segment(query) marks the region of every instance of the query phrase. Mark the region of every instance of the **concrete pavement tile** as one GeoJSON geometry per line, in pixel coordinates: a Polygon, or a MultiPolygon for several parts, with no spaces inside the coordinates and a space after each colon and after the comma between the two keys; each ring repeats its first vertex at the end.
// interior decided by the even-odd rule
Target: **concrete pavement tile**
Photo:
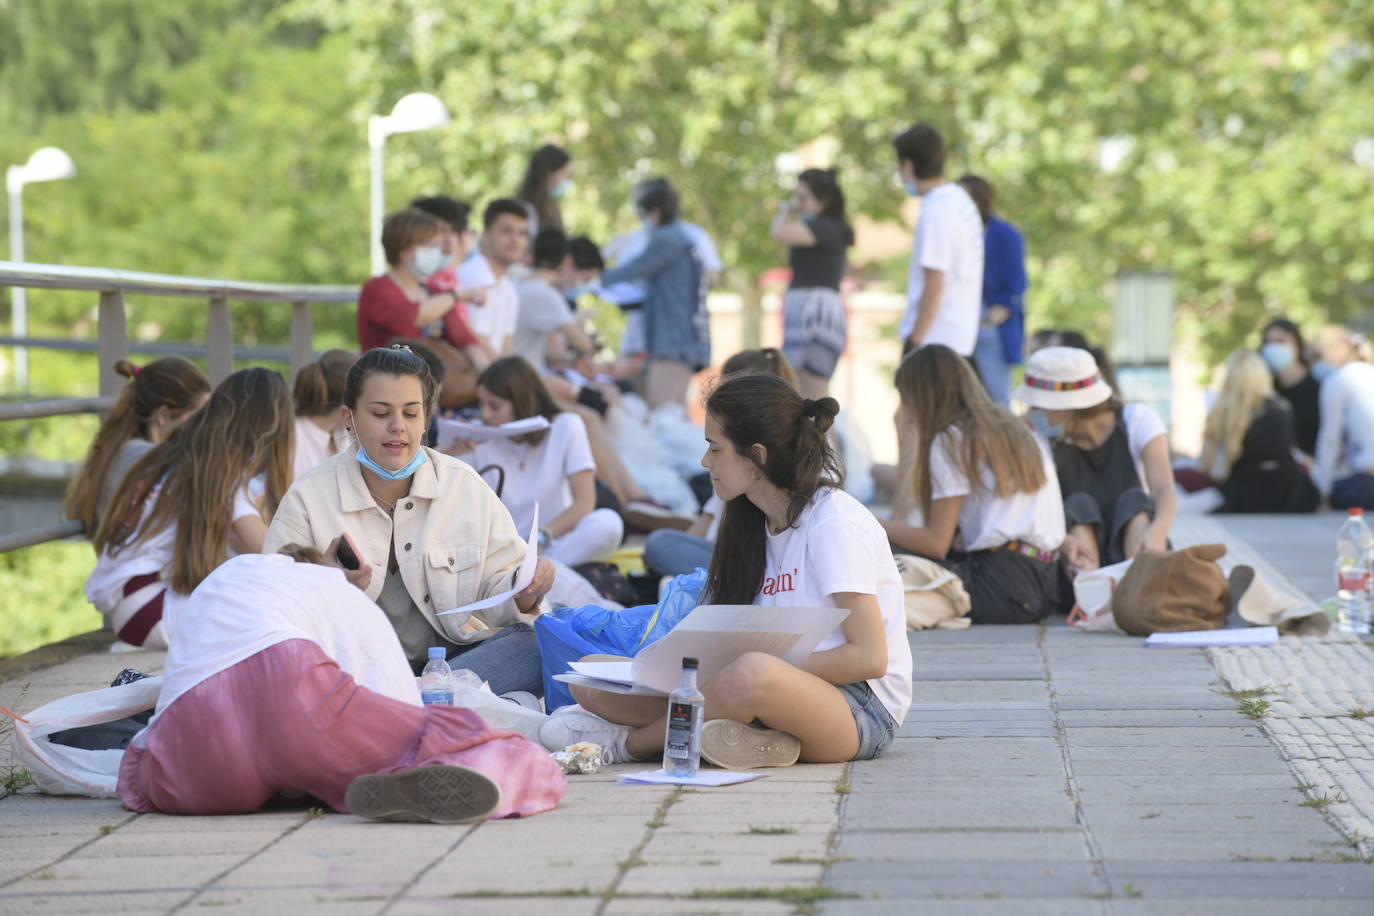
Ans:
{"type": "Polygon", "coordinates": [[[552,916],[593,916],[603,902],[599,896],[573,897],[520,896],[516,893],[510,896],[460,897],[425,897],[408,895],[387,910],[388,916],[455,916],[529,916],[533,914],[552,916]]]}
{"type": "Polygon", "coordinates": [[[656,899],[648,897],[618,897],[611,900],[604,911],[605,916],[789,916],[797,911],[795,906],[789,902],[778,900],[723,899],[698,898],[694,899],[656,899]]]}
{"type": "Polygon", "coordinates": [[[1125,791],[1165,788],[1180,789],[1210,789],[1240,791],[1267,792],[1273,790],[1297,790],[1293,777],[1286,773],[1259,774],[1211,773],[1176,774],[1112,772],[1085,774],[1075,767],[1075,781],[1084,794],[1099,792],[1113,793],[1125,791]]]}
{"type": "Polygon", "coordinates": [[[1322,916],[1368,916],[1370,909],[1368,902],[1325,898],[1305,898],[1300,901],[1282,898],[1273,900],[1200,898],[1187,900],[1176,899],[1154,900],[1147,896],[1139,899],[1126,899],[1114,898],[1111,903],[1115,916],[1295,916],[1299,914],[1312,914],[1322,916]]]}
{"type": "Polygon", "coordinates": [[[765,858],[770,861],[781,858],[818,858],[825,855],[830,831],[792,834],[753,834],[736,830],[728,835],[717,832],[685,832],[665,828],[656,831],[641,853],[642,858],[672,857],[706,859],[719,859],[726,855],[765,858]]]}
{"type": "Polygon", "coordinates": [[[955,860],[904,863],[899,869],[886,862],[858,861],[836,863],[827,874],[826,885],[838,890],[864,894],[875,894],[887,899],[989,896],[1017,898],[1055,897],[1086,897],[1104,890],[1102,879],[1094,876],[1088,862],[1079,859],[1064,861],[1029,861],[955,860]]]}
{"type": "Polygon", "coordinates": [[[254,889],[250,888],[211,889],[195,898],[186,911],[192,913],[212,913],[216,916],[259,916],[263,914],[325,913],[329,916],[373,916],[400,889],[400,885],[371,889],[341,890],[307,887],[254,889]]]}
{"type": "Polygon", "coordinates": [[[1231,790],[1218,788],[1181,786],[1176,787],[1154,786],[1143,788],[1120,788],[1109,790],[1080,789],[1080,798],[1090,812],[1099,805],[1122,806],[1141,805],[1217,807],[1284,806],[1298,807],[1304,798],[1291,784],[1283,787],[1261,790],[1231,790]]]}
{"type": "Polygon", "coordinates": [[[440,855],[447,846],[420,847],[409,854],[403,850],[382,850],[369,846],[360,846],[353,850],[283,851],[272,850],[240,865],[214,883],[219,889],[316,887],[327,888],[394,888],[403,885],[440,855]]]}
{"type": "Polygon", "coordinates": [[[1194,746],[1217,750],[1228,747],[1261,749],[1273,754],[1272,746],[1264,735],[1252,724],[1239,727],[1172,727],[1162,728],[1128,727],[1115,728],[1101,727],[1074,727],[1066,729],[1066,738],[1072,748],[1085,748],[1138,747],[1165,748],[1194,746]]]}
{"type": "Polygon", "coordinates": [[[176,855],[223,855],[229,857],[242,857],[263,847],[278,837],[279,833],[265,834],[252,831],[232,831],[221,833],[196,833],[192,834],[159,832],[130,834],[121,829],[100,838],[77,853],[77,858],[109,858],[176,855]]]}
{"type": "Polygon", "coordinates": [[[1075,828],[1062,831],[990,831],[858,832],[846,831],[839,836],[836,851],[838,856],[864,860],[899,862],[954,860],[1034,861],[1083,859],[1086,855],[1086,845],[1082,833],[1075,828]]]}
{"type": "Polygon", "coordinates": [[[930,901],[915,899],[887,900],[827,900],[820,911],[825,916],[958,916],[1106,916],[1108,911],[1104,902],[1074,898],[1006,899],[995,894],[985,898],[963,899],[955,897],[944,897],[930,901]]]}
{"type": "MultiPolygon", "coordinates": [[[[1009,681],[1016,680],[1041,682],[1044,676],[1043,669],[1037,664],[1009,665],[991,665],[984,667],[975,667],[946,663],[926,665],[916,662],[912,680],[917,682],[932,681],[941,681],[950,679],[997,681],[1009,681]]],[[[919,692],[921,688],[917,685],[914,690],[919,692]]]]}
{"type": "MultiPolygon", "coordinates": [[[[1267,754],[1245,749],[1244,756],[1227,756],[1220,762],[1195,749],[1188,749],[1191,753],[1177,758],[1146,754],[1147,749],[1140,748],[1139,760],[1148,760],[1147,768],[1151,774],[1162,778],[1172,776],[1212,776],[1222,772],[1239,777],[1249,775],[1282,777],[1292,780],[1288,766],[1271,749],[1267,754]]],[[[1071,754],[1075,775],[1084,778],[1106,775],[1115,776],[1128,770],[1124,755],[1116,752],[1122,749],[1074,749],[1071,754]]]]}
{"type": "Polygon", "coordinates": [[[284,832],[300,824],[307,817],[304,810],[287,811],[262,811],[249,814],[216,816],[212,815],[190,817],[158,814],[143,814],[119,829],[133,833],[179,833],[183,834],[220,833],[233,831],[284,832]]]}
{"type": "Polygon", "coordinates": [[[629,846],[615,854],[581,854],[576,839],[565,839],[562,845],[522,857],[509,847],[501,855],[463,856],[461,847],[425,873],[409,892],[418,897],[466,896],[483,893],[587,891],[600,894],[619,875],[619,862],[628,857],[633,847],[629,846]]]}
{"type": "Polygon", "coordinates": [[[1254,728],[1254,721],[1240,714],[1233,709],[1185,709],[1163,710],[1157,708],[1130,710],[1061,710],[1062,725],[1071,730],[1086,726],[1171,728],[1180,726],[1229,727],[1254,728]]]}
{"type": "Polygon", "coordinates": [[[887,796],[860,796],[851,799],[846,807],[843,824],[846,828],[883,829],[936,828],[1025,828],[1075,826],[1075,808],[1066,797],[1038,803],[1015,803],[1010,805],[982,804],[970,799],[944,799],[909,805],[894,805],[887,796]]]}
{"type": "Polygon", "coordinates": [[[1057,693],[1056,704],[1062,714],[1079,711],[1141,710],[1148,711],[1205,709],[1212,710],[1234,710],[1236,705],[1234,700],[1216,694],[1200,692],[1194,689],[1185,691],[1141,691],[1128,696],[1104,695],[1098,691],[1087,691],[1080,693],[1059,689],[1063,685],[1056,683],[1057,693]]]}
{"type": "MultiPolygon", "coordinates": [[[[1076,770],[1081,761],[1105,760],[1114,762],[1118,770],[1129,764],[1140,766],[1142,761],[1148,761],[1151,769],[1158,760],[1164,766],[1185,761],[1211,763],[1211,772],[1231,771],[1235,761],[1258,762],[1282,767],[1282,762],[1272,745],[1265,741],[1261,743],[1248,736],[1245,744],[1210,743],[1201,735],[1196,742],[1178,743],[1169,742],[1162,736],[1151,739],[1143,739],[1134,744],[1099,744],[1080,741],[1073,732],[1068,737],[1076,770]]],[[[1129,734],[1129,729],[1108,729],[1100,731],[1118,731],[1129,734]]],[[[1238,729],[1223,729],[1228,733],[1237,733],[1238,729]]],[[[1108,736],[1119,742],[1121,736],[1108,736]]]]}
{"type": "Polygon", "coordinates": [[[0,914],[48,914],[52,916],[75,916],[79,914],[112,914],[156,913],[164,914],[187,898],[188,891],[172,892],[140,891],[129,892],[109,891],[86,893],[57,893],[15,894],[8,890],[0,895],[0,914]]]}
{"type": "Polygon", "coordinates": [[[152,891],[196,888],[224,870],[232,861],[218,855],[201,856],[159,856],[112,858],[71,858],[51,866],[37,876],[28,877],[8,887],[5,891],[15,893],[50,893],[140,890],[152,891]]]}
{"type": "Polygon", "coordinates": [[[1266,831],[1249,830],[1238,833],[1187,833],[1173,832],[1155,833],[1094,831],[1094,837],[1103,860],[1166,861],[1285,861],[1314,859],[1335,861],[1339,855],[1354,852],[1350,846],[1332,846],[1335,837],[1327,838],[1318,833],[1270,833],[1266,831]]]}
{"type": "Polygon", "coordinates": [[[816,887],[823,870],[821,865],[792,865],[750,861],[740,862],[726,858],[719,860],[685,860],[680,864],[657,864],[653,862],[630,869],[622,876],[617,892],[629,894],[679,895],[688,896],[699,891],[727,891],[741,889],[816,887]]]}

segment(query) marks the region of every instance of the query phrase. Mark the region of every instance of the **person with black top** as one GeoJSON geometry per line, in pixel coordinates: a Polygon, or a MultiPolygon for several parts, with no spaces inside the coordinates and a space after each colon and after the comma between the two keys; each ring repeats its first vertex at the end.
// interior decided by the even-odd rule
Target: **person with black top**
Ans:
{"type": "Polygon", "coordinates": [[[1234,513],[1306,513],[1315,511],[1320,501],[1318,489],[1293,456],[1294,430],[1292,411],[1284,400],[1275,396],[1273,382],[1265,361],[1252,350],[1238,350],[1229,356],[1221,389],[1207,416],[1199,465],[1216,480],[1224,501],[1219,511],[1234,513]]]}
{"type": "Polygon", "coordinates": [[[1285,318],[1277,318],[1270,321],[1263,330],[1260,354],[1273,374],[1275,391],[1291,406],[1297,446],[1307,456],[1315,456],[1321,418],[1319,402],[1320,383],[1310,372],[1303,335],[1297,325],[1285,318]]]}
{"type": "Polygon", "coordinates": [[[838,291],[847,267],[846,249],[855,239],[846,217],[844,197],[834,170],[808,169],[800,173],[793,199],[781,205],[769,231],[772,239],[788,245],[792,277],[783,302],[784,321],[783,352],[797,369],[802,396],[816,400],[828,395],[829,383],[846,343],[848,320],[838,291]]]}

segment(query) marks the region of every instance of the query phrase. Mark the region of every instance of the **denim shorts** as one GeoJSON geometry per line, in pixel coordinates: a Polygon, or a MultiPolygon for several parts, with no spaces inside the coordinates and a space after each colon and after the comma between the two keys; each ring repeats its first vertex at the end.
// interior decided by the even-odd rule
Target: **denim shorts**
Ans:
{"type": "Polygon", "coordinates": [[[895,721],[865,681],[838,686],[854,717],[859,737],[858,749],[852,759],[859,760],[875,759],[886,749],[893,739],[896,728],[895,721]]]}

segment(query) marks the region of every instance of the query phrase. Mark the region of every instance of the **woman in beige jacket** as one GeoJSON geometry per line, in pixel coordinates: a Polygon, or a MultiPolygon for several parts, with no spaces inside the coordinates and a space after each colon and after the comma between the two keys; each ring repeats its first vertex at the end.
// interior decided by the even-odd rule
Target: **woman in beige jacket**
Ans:
{"type": "Polygon", "coordinates": [[[446,646],[452,667],[473,669],[497,694],[515,690],[542,693],[539,657],[531,625],[554,578],[552,564],[541,558],[532,584],[511,599],[471,615],[436,616],[440,613],[510,589],[526,548],[506,509],[484,481],[466,464],[422,445],[434,396],[434,381],[423,361],[406,347],[370,350],[349,371],[341,413],[356,443],[296,480],[283,499],[267,533],[264,552],[272,553],[291,543],[313,546],[332,557],[346,534],[361,563],[346,576],[380,606],[391,621],[409,660],[417,669],[424,664],[429,646],[446,646]]]}

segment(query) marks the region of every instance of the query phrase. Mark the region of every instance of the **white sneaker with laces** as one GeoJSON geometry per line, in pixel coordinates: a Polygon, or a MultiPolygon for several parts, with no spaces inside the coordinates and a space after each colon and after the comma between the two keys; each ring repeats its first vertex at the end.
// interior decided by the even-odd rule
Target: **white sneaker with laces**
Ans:
{"type": "Polygon", "coordinates": [[[630,726],[620,725],[586,712],[574,711],[562,713],[551,716],[540,726],[538,735],[543,746],[550,751],[562,750],[571,745],[582,742],[590,742],[602,746],[602,764],[609,765],[635,761],[626,748],[626,740],[631,730],[630,726]]]}

